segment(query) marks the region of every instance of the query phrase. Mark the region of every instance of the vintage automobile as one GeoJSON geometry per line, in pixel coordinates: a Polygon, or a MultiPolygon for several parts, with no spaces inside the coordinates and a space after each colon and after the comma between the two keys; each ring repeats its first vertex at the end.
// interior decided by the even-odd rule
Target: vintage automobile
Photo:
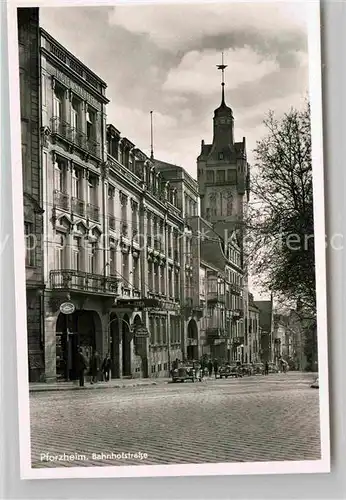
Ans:
{"type": "Polygon", "coordinates": [[[226,365],[222,365],[219,369],[219,378],[222,379],[222,378],[235,377],[237,378],[242,376],[241,370],[238,368],[240,367],[235,364],[224,364],[226,365]]]}
{"type": "Polygon", "coordinates": [[[278,367],[277,366],[277,365],[271,362],[270,362],[268,366],[268,369],[269,373],[278,373],[279,371],[278,367]]]}
{"type": "Polygon", "coordinates": [[[181,366],[173,370],[172,375],[172,380],[174,383],[179,382],[184,382],[187,380],[194,382],[197,380],[201,381],[202,379],[202,375],[200,371],[200,369],[196,368],[193,364],[189,365],[187,364],[182,366],[181,366]]]}
{"type": "Polygon", "coordinates": [[[252,375],[254,370],[252,365],[248,363],[241,365],[241,369],[244,376],[246,375],[248,376],[252,375]]]}
{"type": "Polygon", "coordinates": [[[263,375],[265,370],[264,364],[262,363],[255,363],[254,366],[254,374],[263,375]]]}

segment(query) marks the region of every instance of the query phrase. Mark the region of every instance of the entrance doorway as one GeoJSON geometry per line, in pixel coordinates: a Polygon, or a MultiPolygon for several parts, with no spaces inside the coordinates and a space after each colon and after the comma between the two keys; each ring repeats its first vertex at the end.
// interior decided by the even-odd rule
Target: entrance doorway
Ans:
{"type": "Polygon", "coordinates": [[[124,315],[121,327],[122,327],[122,372],[123,376],[131,376],[131,336],[129,328],[129,319],[128,315],[124,315]]]}
{"type": "Polygon", "coordinates": [[[197,360],[198,358],[198,329],[196,321],[193,319],[191,319],[188,324],[187,333],[187,339],[189,343],[191,344],[187,346],[187,359],[190,360],[197,360]]]}
{"type": "Polygon", "coordinates": [[[78,348],[81,347],[88,363],[92,354],[96,349],[96,329],[102,331],[99,315],[94,311],[85,311],[78,310],[70,315],[59,314],[56,324],[56,368],[57,378],[61,380],[75,380],[78,378],[77,369],[77,362],[78,348]]]}

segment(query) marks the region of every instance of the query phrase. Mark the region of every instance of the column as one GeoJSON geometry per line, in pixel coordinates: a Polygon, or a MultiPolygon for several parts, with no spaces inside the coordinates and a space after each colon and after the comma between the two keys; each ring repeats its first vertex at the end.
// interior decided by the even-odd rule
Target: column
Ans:
{"type": "Polygon", "coordinates": [[[48,306],[46,309],[46,314],[44,334],[44,347],[45,353],[44,357],[45,367],[45,382],[55,382],[56,380],[56,315],[53,313],[49,313],[48,306]]]}

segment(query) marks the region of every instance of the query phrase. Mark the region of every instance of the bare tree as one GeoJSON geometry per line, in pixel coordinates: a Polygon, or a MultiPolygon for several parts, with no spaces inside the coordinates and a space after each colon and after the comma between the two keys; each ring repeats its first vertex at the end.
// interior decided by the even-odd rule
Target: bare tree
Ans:
{"type": "Polygon", "coordinates": [[[316,301],[315,286],[314,230],[313,209],[313,193],[310,122],[310,108],[308,102],[302,112],[293,108],[278,121],[271,111],[264,122],[268,134],[257,143],[251,190],[257,203],[250,206],[248,225],[251,230],[252,236],[249,248],[251,270],[258,284],[291,303],[300,300],[306,313],[311,317],[315,316],[316,301]]]}

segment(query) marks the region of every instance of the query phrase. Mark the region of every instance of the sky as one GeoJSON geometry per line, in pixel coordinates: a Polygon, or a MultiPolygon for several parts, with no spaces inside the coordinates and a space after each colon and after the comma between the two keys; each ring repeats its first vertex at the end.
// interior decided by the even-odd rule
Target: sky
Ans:
{"type": "Polygon", "coordinates": [[[40,25],[107,83],[107,95],[110,100],[107,113],[108,120],[143,151],[150,155],[150,111],[153,110],[154,150],[156,158],[182,166],[195,178],[197,170],[196,161],[203,138],[207,144],[212,141],[212,121],[214,109],[219,106],[221,95],[221,76],[215,65],[221,64],[221,52],[224,51],[224,61],[228,66],[226,70],[226,102],[233,110],[235,121],[235,139],[239,141],[246,136],[249,162],[253,160],[253,150],[257,142],[265,133],[263,119],[270,109],[280,115],[292,106],[300,107],[306,95],[308,86],[308,66],[305,7],[300,3],[241,3],[154,5],[127,5],[88,7],[49,7],[40,9],[40,25]]]}
{"type": "MultiPolygon", "coordinates": [[[[232,108],[235,119],[235,140],[240,141],[246,136],[248,158],[250,165],[254,160],[253,148],[265,134],[263,119],[271,109],[278,117],[292,107],[302,107],[308,91],[307,25],[304,4],[285,2],[270,3],[220,3],[157,5],[125,5],[90,7],[49,7],[40,9],[40,25],[108,84],[107,96],[110,100],[107,110],[107,122],[111,123],[144,152],[150,156],[150,111],[153,110],[154,152],[155,158],[182,166],[196,179],[197,175],[196,159],[200,152],[201,140],[212,143],[213,112],[221,102],[221,76],[215,65],[221,64],[221,52],[227,65],[225,77],[226,103],[232,108]]],[[[255,298],[260,298],[260,291],[254,290],[255,298]]]]}

